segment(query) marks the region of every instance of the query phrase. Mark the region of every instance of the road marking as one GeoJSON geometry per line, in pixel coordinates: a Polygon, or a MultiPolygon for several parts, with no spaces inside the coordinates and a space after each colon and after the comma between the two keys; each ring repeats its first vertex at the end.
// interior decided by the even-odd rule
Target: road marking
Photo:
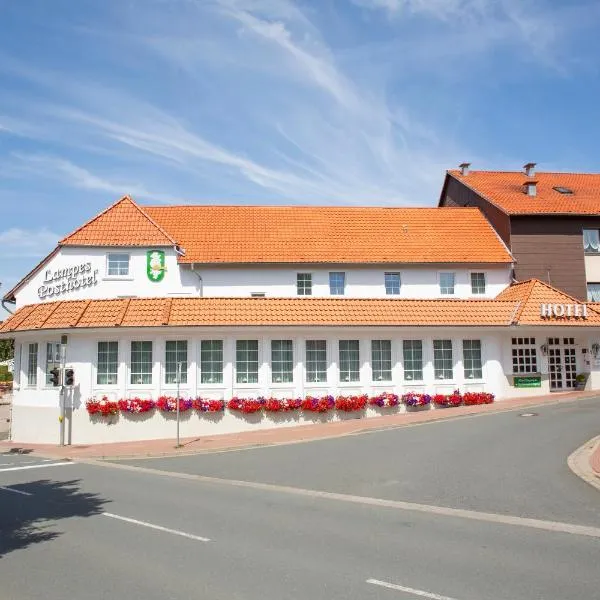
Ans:
{"type": "Polygon", "coordinates": [[[72,465],[76,463],[70,462],[55,462],[53,463],[49,463],[30,465],[14,467],[0,469],[0,472],[16,471],[33,469],[50,467],[59,466],[63,466],[72,465]]]}
{"type": "Polygon", "coordinates": [[[32,496],[33,494],[31,493],[19,490],[13,488],[0,486],[0,490],[8,491],[11,492],[27,496],[32,496]]]}
{"type": "Polygon", "coordinates": [[[431,600],[454,600],[456,599],[447,596],[441,595],[420,590],[395,584],[389,583],[374,579],[367,579],[367,583],[394,590],[399,591],[405,592],[413,595],[422,597],[427,598],[431,600]]]}
{"type": "Polygon", "coordinates": [[[203,542],[207,542],[212,541],[208,538],[198,536],[177,530],[171,529],[165,527],[134,519],[131,518],[104,512],[102,515],[108,517],[130,523],[150,528],[156,530],[181,536],[190,539],[203,542]]]}
{"type": "Polygon", "coordinates": [[[417,512],[513,526],[518,526],[558,533],[563,533],[586,536],[600,539],[600,528],[589,526],[493,513],[410,502],[360,496],[265,483],[235,480],[177,472],[167,471],[151,468],[92,460],[81,460],[80,462],[97,466],[185,480],[259,490],[305,497],[317,498],[363,505],[390,508],[398,510],[417,512]]]}

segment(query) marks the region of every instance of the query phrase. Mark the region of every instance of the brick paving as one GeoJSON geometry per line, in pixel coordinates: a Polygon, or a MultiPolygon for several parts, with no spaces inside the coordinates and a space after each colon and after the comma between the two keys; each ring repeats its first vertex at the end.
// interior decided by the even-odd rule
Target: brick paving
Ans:
{"type": "MultiPolygon", "coordinates": [[[[0,452],[7,451],[27,450],[42,456],[73,459],[143,457],[194,454],[259,446],[295,443],[320,439],[333,438],[370,430],[399,427],[464,416],[500,412],[510,410],[568,402],[600,395],[598,391],[565,393],[503,400],[490,405],[472,406],[420,411],[369,418],[326,423],[301,425],[293,427],[251,431],[202,437],[181,439],[181,448],[175,448],[174,438],[154,440],[91,445],[60,446],[22,443],[0,442],[0,452]]],[[[600,448],[596,454],[600,470],[600,448]]]]}

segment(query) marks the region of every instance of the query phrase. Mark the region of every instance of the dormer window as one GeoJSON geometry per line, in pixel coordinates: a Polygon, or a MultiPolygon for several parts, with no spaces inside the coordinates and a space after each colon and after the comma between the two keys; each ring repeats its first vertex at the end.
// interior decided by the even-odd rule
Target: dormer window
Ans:
{"type": "Polygon", "coordinates": [[[574,191],[570,188],[561,186],[554,186],[553,189],[561,194],[568,195],[573,195],[574,191]]]}
{"type": "Polygon", "coordinates": [[[130,255],[125,253],[109,253],[107,256],[107,276],[112,277],[125,277],[129,276],[129,267],[130,255]]]}

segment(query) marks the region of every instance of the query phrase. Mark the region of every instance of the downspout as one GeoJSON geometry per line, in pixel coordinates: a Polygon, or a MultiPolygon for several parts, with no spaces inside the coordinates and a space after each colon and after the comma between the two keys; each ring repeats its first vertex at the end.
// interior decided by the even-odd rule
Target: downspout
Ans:
{"type": "MultiPolygon", "coordinates": [[[[7,311],[8,313],[13,314],[14,314],[14,311],[9,309],[6,305],[6,301],[7,303],[8,301],[3,299],[0,303],[3,309],[7,311]]],[[[9,303],[13,304],[17,304],[14,301],[9,303]]]]}
{"type": "Polygon", "coordinates": [[[195,271],[195,263],[191,263],[191,270],[197,277],[199,281],[199,296],[203,298],[203,280],[201,275],[199,272],[195,271]]]}

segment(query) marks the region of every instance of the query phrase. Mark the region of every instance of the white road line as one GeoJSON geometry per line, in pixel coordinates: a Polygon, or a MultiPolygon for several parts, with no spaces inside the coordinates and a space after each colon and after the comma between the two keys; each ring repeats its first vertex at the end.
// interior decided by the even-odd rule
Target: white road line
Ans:
{"type": "Polygon", "coordinates": [[[56,462],[52,463],[49,463],[30,465],[14,467],[0,469],[0,472],[4,472],[25,470],[50,467],[72,465],[76,463],[70,462],[56,462]]]}
{"type": "Polygon", "coordinates": [[[428,592],[421,590],[385,582],[374,579],[367,579],[367,583],[394,590],[399,591],[433,600],[456,600],[450,597],[428,592]]]}
{"type": "Polygon", "coordinates": [[[104,512],[102,515],[115,519],[142,526],[156,530],[181,536],[190,539],[203,542],[207,542],[212,541],[208,538],[198,536],[177,530],[172,529],[127,517],[126,517],[104,512]]]}
{"type": "Polygon", "coordinates": [[[22,495],[28,496],[32,496],[33,494],[31,493],[7,487],[0,486],[0,490],[11,492],[22,495]]]}

